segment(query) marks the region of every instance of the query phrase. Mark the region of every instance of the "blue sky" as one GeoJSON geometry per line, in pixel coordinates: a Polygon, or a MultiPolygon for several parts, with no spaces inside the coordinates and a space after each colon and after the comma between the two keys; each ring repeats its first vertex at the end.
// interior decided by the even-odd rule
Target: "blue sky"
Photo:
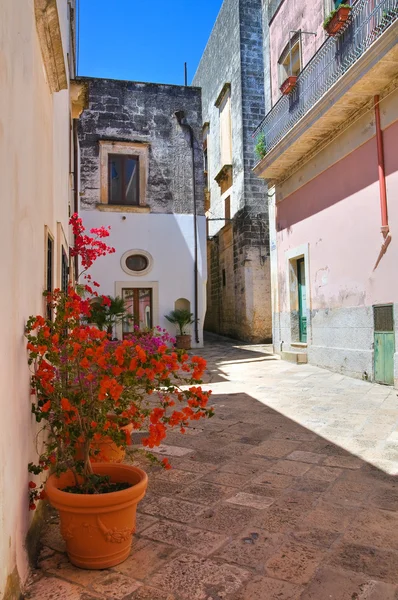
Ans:
{"type": "Polygon", "coordinates": [[[223,0],[79,0],[80,7],[79,75],[160,83],[184,84],[184,62],[188,62],[188,84],[191,81],[223,0]]]}

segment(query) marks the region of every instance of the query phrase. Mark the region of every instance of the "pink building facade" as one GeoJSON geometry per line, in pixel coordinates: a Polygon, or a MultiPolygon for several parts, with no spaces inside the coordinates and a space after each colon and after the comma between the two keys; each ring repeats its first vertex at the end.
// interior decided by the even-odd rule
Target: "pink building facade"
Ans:
{"type": "Polygon", "coordinates": [[[273,107],[259,127],[257,135],[263,134],[266,152],[254,171],[268,182],[269,190],[274,349],[286,359],[310,363],[355,377],[398,386],[398,280],[396,276],[398,261],[398,205],[396,201],[398,190],[398,5],[392,0],[358,0],[352,4],[348,19],[335,35],[328,35],[321,25],[332,7],[319,0],[307,8],[295,1],[283,0],[269,5],[269,26],[273,107]],[[285,76],[290,76],[295,68],[293,87],[285,96],[279,89],[285,76]]]}

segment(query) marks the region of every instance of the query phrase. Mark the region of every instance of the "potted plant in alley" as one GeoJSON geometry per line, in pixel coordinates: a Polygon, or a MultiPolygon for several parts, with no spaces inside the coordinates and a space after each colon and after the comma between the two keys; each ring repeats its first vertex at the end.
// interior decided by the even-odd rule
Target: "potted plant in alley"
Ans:
{"type": "Polygon", "coordinates": [[[280,90],[283,95],[288,95],[293,90],[296,85],[297,81],[297,76],[290,75],[292,76],[288,76],[286,80],[284,81],[280,87],[280,90]]]}
{"type": "Polygon", "coordinates": [[[195,322],[193,315],[188,309],[175,309],[164,317],[171,323],[177,326],[179,332],[176,336],[176,347],[179,349],[184,349],[186,350],[191,348],[191,335],[186,333],[186,328],[195,322]]]}
{"type": "Polygon", "coordinates": [[[340,4],[336,9],[332,10],[323,23],[323,27],[330,36],[336,35],[346,24],[349,18],[351,10],[351,6],[348,4],[340,4]]]}
{"type": "Polygon", "coordinates": [[[127,309],[124,298],[108,296],[109,302],[104,303],[101,297],[93,297],[91,301],[91,313],[87,320],[90,324],[95,324],[101,331],[105,330],[109,338],[112,338],[115,326],[124,321],[133,321],[133,316],[127,309]]]}
{"type": "MultiPolygon", "coordinates": [[[[50,469],[44,490],[33,481],[29,483],[31,508],[35,508],[36,500],[46,494],[51,504],[59,510],[62,534],[66,542],[68,555],[72,563],[83,568],[107,568],[122,562],[130,553],[137,504],[144,496],[147,485],[147,474],[141,469],[133,466],[95,461],[100,452],[95,444],[106,434],[118,447],[124,447],[128,441],[119,423],[131,423],[134,430],[147,430],[148,434],[141,442],[146,449],[154,448],[163,441],[169,428],[178,428],[183,433],[190,421],[212,416],[212,408],[207,408],[210,392],[205,392],[197,385],[205,367],[204,359],[177,352],[165,343],[146,350],[132,340],[110,341],[106,333],[86,321],[92,309],[92,296],[82,296],[72,287],[65,293],[58,290],[48,296],[54,319],[36,315],[29,318],[26,328],[28,359],[31,369],[32,411],[45,435],[40,437],[39,463],[29,465],[29,471],[37,475],[50,469]]],[[[84,267],[90,266],[95,258],[110,251],[101,239],[107,235],[106,230],[96,229],[94,239],[82,234],[84,229],[79,218],[72,217],[76,241],[73,253],[78,254],[84,267]]],[[[91,286],[86,283],[86,293],[93,294],[91,286]]],[[[162,459],[163,466],[169,468],[168,459],[162,459]]],[[[102,301],[108,304],[109,298],[103,297],[102,301]]]]}

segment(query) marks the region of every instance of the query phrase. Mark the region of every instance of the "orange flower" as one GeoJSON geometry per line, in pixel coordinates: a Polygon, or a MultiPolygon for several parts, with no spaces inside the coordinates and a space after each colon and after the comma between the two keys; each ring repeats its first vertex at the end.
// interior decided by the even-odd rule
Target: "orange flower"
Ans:
{"type": "Polygon", "coordinates": [[[51,401],[49,400],[41,407],[41,411],[45,413],[46,413],[50,410],[51,406],[51,401]]]}
{"type": "Polygon", "coordinates": [[[61,401],[61,408],[65,411],[71,411],[72,409],[72,407],[68,399],[66,398],[62,398],[61,401]]]}

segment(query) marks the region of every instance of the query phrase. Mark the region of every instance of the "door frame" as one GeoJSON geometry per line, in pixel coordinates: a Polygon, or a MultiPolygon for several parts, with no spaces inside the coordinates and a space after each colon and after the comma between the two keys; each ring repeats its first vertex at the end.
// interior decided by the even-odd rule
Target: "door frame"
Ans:
{"type": "MultiPolygon", "coordinates": [[[[122,295],[122,288],[126,289],[149,288],[152,290],[152,326],[155,327],[159,326],[159,286],[158,282],[150,281],[139,280],[134,282],[128,281],[119,281],[115,282],[115,295],[121,297],[122,295]]],[[[122,323],[119,323],[116,327],[116,334],[118,339],[122,339],[123,334],[122,329],[122,323]]]]}

